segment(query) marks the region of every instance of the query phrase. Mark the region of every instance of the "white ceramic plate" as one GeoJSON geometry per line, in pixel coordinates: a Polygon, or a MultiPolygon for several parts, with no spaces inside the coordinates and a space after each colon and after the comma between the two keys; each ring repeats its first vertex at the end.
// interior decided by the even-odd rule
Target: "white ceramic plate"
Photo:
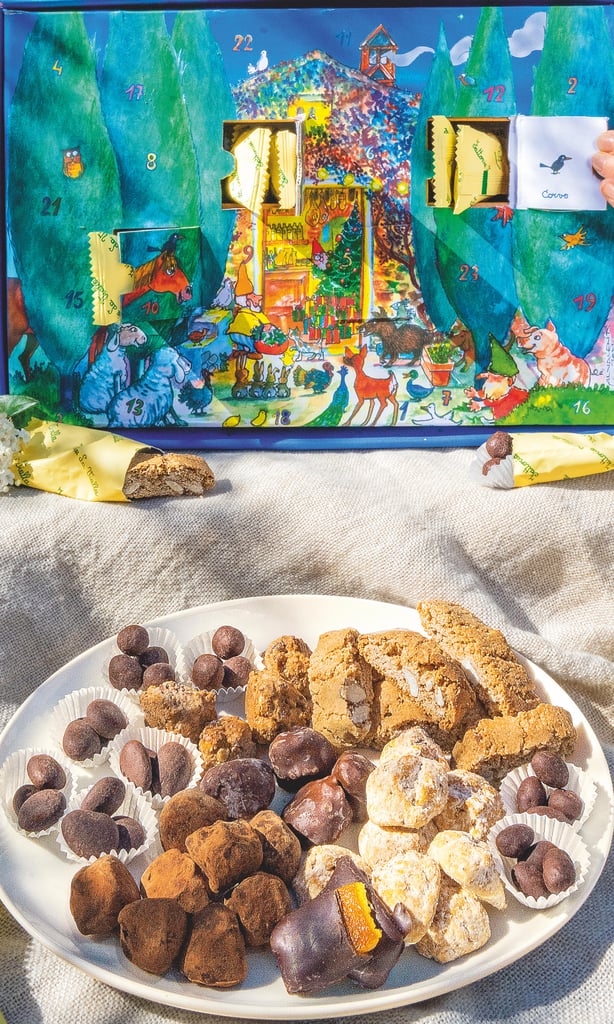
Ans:
{"type": "MultiPolygon", "coordinates": [[[[62,858],[53,839],[33,841],[15,832],[3,820],[0,826],[0,896],[11,913],[29,933],[56,954],[110,986],[154,1002],[198,1012],[249,1019],[310,1020],[381,1011],[435,997],[488,976],[537,948],[569,921],[592,892],[605,863],[612,839],[613,797],[608,767],[597,739],[578,708],[545,672],[525,661],[543,698],[568,709],[578,730],[578,742],[572,760],[593,777],[599,790],[594,810],[582,833],[592,859],[586,881],[574,895],[547,911],[533,912],[512,901],[505,912],[489,911],[493,936],[483,949],[443,967],[407,949],[383,988],[369,992],[348,982],[311,997],[288,996],[270,952],[250,953],[248,980],[238,989],[218,991],[190,984],[178,975],[155,978],[132,966],[123,955],[117,939],[93,940],[82,936],[75,927],[68,906],[70,881],[77,868],[62,858]]],[[[418,615],[413,609],[366,600],[326,596],[299,596],[293,595],[236,600],[192,609],[155,622],[174,631],[181,642],[218,625],[233,624],[247,633],[261,650],[276,636],[293,633],[313,645],[322,631],[351,626],[363,632],[397,627],[419,629],[418,615]]],[[[47,680],[20,708],[0,737],[0,765],[16,748],[47,746],[50,711],[68,691],[99,682],[100,666],[115,641],[111,638],[79,656],[47,680]]],[[[145,865],[138,857],[129,867],[138,878],[145,865]]]]}

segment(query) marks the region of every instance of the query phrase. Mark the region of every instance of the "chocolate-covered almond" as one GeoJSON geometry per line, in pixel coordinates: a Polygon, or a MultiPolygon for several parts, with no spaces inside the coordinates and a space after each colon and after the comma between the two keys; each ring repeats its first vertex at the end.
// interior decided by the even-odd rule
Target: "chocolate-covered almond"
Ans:
{"type": "Polygon", "coordinates": [[[66,807],[66,799],[61,791],[53,789],[37,790],[23,802],[18,813],[18,826],[28,832],[41,832],[51,827],[60,819],[66,807]]]}
{"type": "Polygon", "coordinates": [[[108,672],[110,684],[117,689],[122,689],[137,690],[141,687],[142,681],[143,669],[138,658],[125,654],[120,654],[112,657],[109,663],[108,672]]]}
{"type": "Polygon", "coordinates": [[[213,652],[219,657],[225,660],[242,654],[245,644],[245,638],[243,633],[235,627],[227,625],[223,625],[214,632],[211,642],[213,652]]]}
{"type": "Polygon", "coordinates": [[[26,784],[19,787],[15,792],[13,796],[12,805],[15,814],[18,814],[21,807],[26,800],[35,793],[39,791],[35,785],[31,784],[26,784]]]}
{"type": "Polygon", "coordinates": [[[330,776],[323,779],[312,781],[301,787],[282,813],[283,820],[296,832],[303,845],[318,845],[334,843],[353,820],[352,810],[342,787],[330,776]]]}
{"type": "Polygon", "coordinates": [[[147,648],[139,657],[139,662],[143,670],[154,664],[161,663],[169,663],[170,660],[167,652],[162,646],[152,645],[147,648]]]}
{"type": "Polygon", "coordinates": [[[62,747],[66,755],[73,760],[80,761],[91,759],[102,750],[103,742],[100,736],[84,718],[79,718],[69,723],[64,732],[62,739],[62,747]]]}
{"type": "Polygon", "coordinates": [[[495,841],[498,851],[504,856],[510,858],[521,858],[528,854],[534,840],[534,830],[528,825],[518,823],[507,827],[501,830],[498,834],[495,841]]]}
{"type": "Polygon", "coordinates": [[[188,787],[193,771],[192,757],[187,749],[177,741],[169,741],[161,746],[157,754],[159,778],[160,782],[160,796],[165,797],[171,796],[188,787]]]}
{"type": "Polygon", "coordinates": [[[253,667],[250,661],[244,657],[239,655],[230,658],[224,662],[224,668],[223,687],[227,688],[231,688],[247,686],[253,667]]]}
{"type": "Polygon", "coordinates": [[[195,687],[204,690],[217,690],[224,685],[224,666],[221,660],[215,654],[209,653],[202,653],[194,662],[192,669],[192,681],[195,687]]]}
{"type": "Polygon", "coordinates": [[[525,861],[519,861],[512,869],[511,873],[513,882],[516,886],[524,895],[537,899],[541,897],[548,897],[550,894],[544,882],[542,867],[536,862],[531,863],[529,859],[525,861]]]}
{"type": "Polygon", "coordinates": [[[147,749],[141,741],[134,739],[126,742],[122,748],[119,758],[119,767],[123,776],[145,792],[151,790],[153,778],[153,773],[151,757],[147,749]]]}
{"type": "Polygon", "coordinates": [[[85,720],[99,736],[108,741],[112,739],[123,729],[128,725],[128,720],[122,709],[110,700],[99,698],[91,701],[86,708],[85,720]]]}
{"type": "Polygon", "coordinates": [[[78,856],[88,859],[92,856],[99,856],[104,853],[108,853],[119,848],[119,833],[117,825],[109,815],[95,811],[76,809],[66,814],[62,820],[61,828],[62,834],[67,846],[78,856]]]}
{"type": "Polygon", "coordinates": [[[555,789],[550,794],[548,800],[548,806],[563,813],[569,821],[576,821],[582,816],[583,808],[583,803],[580,797],[574,792],[570,790],[560,789],[555,789]]]}
{"type": "Polygon", "coordinates": [[[149,645],[149,634],[146,628],[137,624],[130,624],[119,631],[116,639],[117,645],[122,652],[131,656],[138,656],[144,652],[149,645]]]}
{"type": "Polygon", "coordinates": [[[113,818],[118,828],[119,836],[119,850],[124,850],[128,852],[132,849],[137,849],[146,841],[146,833],[142,824],[134,818],[130,816],[120,815],[115,815],[113,818]]]}
{"type": "Polygon", "coordinates": [[[30,757],[26,766],[26,770],[29,778],[33,785],[40,789],[63,789],[66,784],[66,775],[63,768],[52,756],[45,754],[35,754],[30,757]]]}
{"type": "Polygon", "coordinates": [[[556,847],[546,852],[543,862],[543,879],[548,892],[553,894],[564,892],[574,884],[576,879],[576,873],[573,861],[567,852],[556,847]]]}
{"type": "Polygon", "coordinates": [[[368,758],[356,751],[349,750],[342,753],[336,761],[330,775],[341,785],[345,792],[353,812],[354,820],[358,822],[365,821],[367,817],[366,790],[367,779],[376,766],[368,758]]]}
{"type": "Polygon", "coordinates": [[[533,770],[538,779],[547,786],[554,788],[565,788],[569,780],[569,772],[567,766],[563,760],[558,754],[551,752],[542,750],[535,753],[532,758],[530,763],[533,770]]]}
{"type": "Polygon", "coordinates": [[[530,775],[523,780],[518,787],[516,795],[516,808],[519,813],[526,811],[530,807],[546,805],[548,800],[546,789],[539,779],[536,776],[530,775]]]}
{"type": "Polygon", "coordinates": [[[220,801],[227,809],[229,819],[233,820],[241,818],[249,819],[269,806],[275,793],[275,777],[270,764],[256,758],[239,758],[216,765],[205,772],[199,784],[202,791],[220,801]]]}
{"type": "Polygon", "coordinates": [[[269,758],[280,786],[285,790],[295,792],[303,785],[315,779],[322,778],[330,773],[337,758],[336,750],[327,738],[312,728],[305,726],[298,726],[292,729],[281,732],[272,741],[269,747],[269,758]]]}
{"type": "Polygon", "coordinates": [[[167,662],[157,662],[146,667],[143,672],[142,683],[142,689],[146,689],[151,686],[157,686],[169,681],[175,681],[176,677],[175,669],[167,662]]]}
{"type": "Polygon", "coordinates": [[[123,781],[113,775],[99,780],[90,788],[81,802],[81,809],[112,815],[117,811],[124,799],[126,790],[123,781]]]}

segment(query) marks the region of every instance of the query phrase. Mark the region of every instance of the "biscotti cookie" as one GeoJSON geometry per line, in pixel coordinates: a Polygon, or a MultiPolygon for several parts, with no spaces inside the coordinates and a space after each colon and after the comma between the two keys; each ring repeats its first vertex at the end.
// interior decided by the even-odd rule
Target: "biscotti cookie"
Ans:
{"type": "Polygon", "coordinates": [[[309,685],[313,706],[311,726],[326,737],[338,749],[355,746],[364,742],[372,727],[373,686],[371,668],[362,656],[358,647],[358,630],[348,628],[332,631],[321,635],[311,657],[309,667],[309,685]]]}
{"type": "Polygon", "coordinates": [[[300,638],[288,635],[284,635],[271,642],[266,649],[263,655],[264,666],[285,681],[290,683],[306,696],[309,697],[309,681],[308,674],[311,650],[305,641],[300,638]]]}
{"type": "Polygon", "coordinates": [[[380,676],[394,681],[401,692],[406,690],[422,710],[422,718],[438,725],[445,730],[451,729],[464,719],[476,703],[475,694],[460,666],[442,650],[436,642],[414,631],[397,629],[389,631],[361,635],[358,640],[358,650],[380,676]]]}
{"type": "Polygon", "coordinates": [[[560,754],[565,759],[571,755],[576,741],[576,731],[569,713],[566,709],[553,705],[542,703],[515,716],[503,716],[482,720],[463,737],[453,748],[453,759],[457,768],[475,772],[489,779],[500,780],[510,770],[528,762],[539,749],[560,754]]]}
{"type": "Polygon", "coordinates": [[[379,749],[403,731],[413,727],[421,727],[444,752],[449,753],[457,741],[462,738],[465,732],[485,715],[485,710],[478,700],[465,717],[457,725],[450,729],[445,729],[433,722],[427,721],[424,716],[424,710],[405,688],[399,687],[398,683],[389,678],[379,678],[375,674],[373,682],[372,730],[364,744],[379,749]]]}
{"type": "Polygon", "coordinates": [[[203,495],[205,491],[213,488],[215,481],[214,475],[207,463],[202,457],[188,453],[176,454],[153,453],[144,449],[135,455],[125,475],[123,490],[125,497],[134,500],[155,497],[190,495],[203,495]]]}
{"type": "Polygon", "coordinates": [[[450,656],[458,661],[474,686],[477,694],[490,715],[512,715],[536,706],[540,700],[526,670],[519,662],[501,632],[488,626],[461,605],[444,601],[430,600],[420,602],[417,608],[423,628],[450,656]]]}
{"type": "Polygon", "coordinates": [[[197,743],[205,726],[216,718],[216,695],[214,691],[203,691],[169,680],[159,685],[152,685],[139,693],[139,703],[144,713],[146,725],[178,733],[197,743]]]}
{"type": "Polygon", "coordinates": [[[253,671],[249,677],[245,694],[245,717],[252,731],[254,740],[258,743],[270,743],[278,733],[299,726],[308,726],[311,721],[311,700],[296,687],[268,668],[258,671],[253,671]]]}

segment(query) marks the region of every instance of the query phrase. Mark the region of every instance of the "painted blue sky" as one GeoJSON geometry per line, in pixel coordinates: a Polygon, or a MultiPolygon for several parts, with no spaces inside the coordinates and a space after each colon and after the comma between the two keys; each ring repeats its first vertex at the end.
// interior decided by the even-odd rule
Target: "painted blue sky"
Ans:
{"type": "MultiPolygon", "coordinates": [[[[381,22],[398,46],[397,85],[411,92],[422,92],[430,69],[432,50],[436,46],[440,25],[444,26],[453,61],[460,75],[464,68],[469,46],[480,12],[480,7],[410,8],[387,7],[336,9],[252,9],[234,6],[230,9],[210,11],[212,28],[222,52],[229,80],[233,86],[249,76],[249,64],[255,65],[264,49],[269,67],[317,49],[352,67],[359,67],[359,45],[381,22]]],[[[529,113],[533,70],[539,59],[546,7],[502,7],[513,57],[518,111],[529,113]]],[[[25,38],[35,19],[33,12],[10,12],[5,39],[5,97],[8,106],[19,66],[19,57],[25,38]]],[[[88,31],[99,53],[104,51],[108,13],[85,10],[85,18],[88,31]]],[[[608,6],[608,14],[614,31],[614,7],[608,6]]],[[[170,28],[175,14],[168,12],[167,19],[170,28]]]]}

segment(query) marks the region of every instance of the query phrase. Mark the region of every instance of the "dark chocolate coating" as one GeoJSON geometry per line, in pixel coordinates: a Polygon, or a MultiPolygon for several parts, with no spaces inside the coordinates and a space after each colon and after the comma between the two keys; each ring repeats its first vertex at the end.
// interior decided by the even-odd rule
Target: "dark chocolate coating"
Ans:
{"type": "Polygon", "coordinates": [[[376,766],[365,756],[355,751],[349,750],[342,753],[336,761],[331,773],[332,777],[341,785],[345,792],[353,812],[354,820],[358,822],[365,821],[367,817],[366,790],[367,779],[376,766]]]}
{"type": "Polygon", "coordinates": [[[238,758],[215,766],[206,771],[199,784],[200,790],[218,800],[227,808],[229,819],[234,820],[241,818],[249,819],[269,806],[275,794],[275,776],[269,764],[256,758],[238,758]]]}
{"type": "Polygon", "coordinates": [[[485,445],[487,452],[493,459],[500,460],[511,454],[513,449],[513,443],[510,434],[504,431],[499,430],[489,437],[485,445]]]}
{"type": "Polygon", "coordinates": [[[283,820],[296,832],[303,845],[317,845],[334,843],[351,822],[353,817],[351,807],[341,786],[329,776],[328,777],[310,782],[301,787],[282,813],[283,820]]]}
{"type": "Polygon", "coordinates": [[[169,663],[170,660],[168,654],[165,649],[159,646],[149,646],[139,657],[139,662],[143,669],[144,669],[151,665],[159,663],[169,663]]]}
{"type": "Polygon", "coordinates": [[[59,790],[64,788],[66,784],[66,775],[61,765],[52,756],[44,754],[35,754],[30,757],[26,766],[26,770],[31,782],[39,789],[55,789],[59,790]]]}
{"type": "Polygon", "coordinates": [[[145,627],[135,624],[131,624],[121,629],[117,635],[116,641],[119,648],[125,654],[138,657],[149,646],[149,635],[145,627]]]}
{"type": "Polygon", "coordinates": [[[194,662],[192,670],[192,681],[195,687],[199,689],[206,690],[212,689],[217,690],[223,685],[224,677],[224,667],[220,659],[215,654],[205,653],[199,656],[194,662]]]}
{"type": "Polygon", "coordinates": [[[330,773],[337,756],[335,749],[328,739],[315,730],[307,726],[299,726],[280,733],[274,738],[269,747],[269,758],[280,786],[287,791],[294,792],[307,782],[322,778],[330,773]]]}
{"type": "Polygon", "coordinates": [[[229,658],[224,664],[223,687],[230,688],[242,686],[247,686],[248,681],[253,668],[251,662],[246,658],[240,655],[229,658]]]}
{"type": "Polygon", "coordinates": [[[108,776],[100,779],[89,789],[81,803],[81,809],[112,815],[117,811],[125,797],[126,788],[122,780],[114,776],[108,776]]]}
{"type": "Polygon", "coordinates": [[[116,824],[110,816],[100,812],[77,809],[70,812],[63,817],[61,825],[62,834],[68,847],[79,856],[87,859],[93,855],[97,857],[103,853],[108,853],[119,848],[119,832],[116,824]]]}
{"type": "Polygon", "coordinates": [[[110,659],[108,671],[110,684],[117,689],[139,689],[141,685],[143,671],[139,659],[125,654],[119,654],[110,659]]]}
{"type": "Polygon", "coordinates": [[[62,740],[62,746],[66,755],[73,760],[78,761],[88,760],[101,751],[103,746],[103,741],[98,734],[84,718],[80,718],[69,723],[65,730],[62,740]]]}
{"type": "Polygon", "coordinates": [[[243,633],[235,627],[227,625],[223,625],[217,629],[213,635],[211,643],[213,652],[219,657],[225,660],[242,654],[245,644],[245,638],[243,633]]]}

